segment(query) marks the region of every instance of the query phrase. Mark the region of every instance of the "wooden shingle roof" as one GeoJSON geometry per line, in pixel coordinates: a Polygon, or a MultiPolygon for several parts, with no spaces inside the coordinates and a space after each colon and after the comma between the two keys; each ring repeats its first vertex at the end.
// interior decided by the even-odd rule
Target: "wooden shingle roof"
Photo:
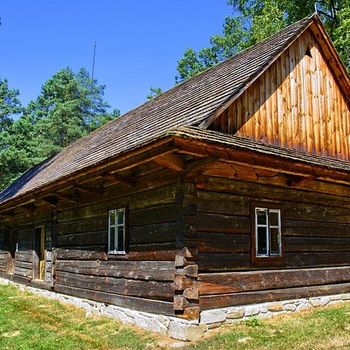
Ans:
{"type": "Polygon", "coordinates": [[[305,30],[315,21],[319,21],[316,16],[311,16],[289,26],[280,32],[231,58],[178,85],[161,95],[125,114],[72,144],[55,156],[32,168],[0,194],[0,205],[10,200],[54,182],[78,173],[85,169],[107,161],[137,148],[162,135],[168,130],[186,126],[198,126],[213,115],[216,111],[241,91],[258,75],[265,69],[305,30]]]}
{"type": "Polygon", "coordinates": [[[207,145],[211,144],[229,148],[247,150],[263,155],[272,156],[281,159],[289,160],[293,162],[298,162],[324,168],[330,170],[334,170],[344,172],[350,172],[350,162],[345,160],[326,156],[308,153],[302,150],[283,148],[277,145],[267,144],[250,138],[221,133],[216,131],[208,130],[204,130],[197,127],[182,127],[177,129],[168,131],[165,135],[188,139],[197,141],[207,145]]]}

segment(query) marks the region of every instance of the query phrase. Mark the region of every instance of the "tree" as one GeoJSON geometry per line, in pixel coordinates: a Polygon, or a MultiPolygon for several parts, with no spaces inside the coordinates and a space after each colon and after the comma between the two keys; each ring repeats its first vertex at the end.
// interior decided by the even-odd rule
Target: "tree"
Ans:
{"type": "Polygon", "coordinates": [[[340,54],[343,61],[347,67],[350,74],[350,0],[348,6],[343,8],[338,14],[340,23],[338,27],[334,31],[334,42],[340,54]]]}
{"type": "MultiPolygon", "coordinates": [[[[12,118],[22,112],[22,107],[18,97],[19,95],[19,91],[15,89],[10,89],[8,83],[8,79],[3,79],[5,80],[0,80],[0,189],[10,181],[13,179],[12,172],[12,165],[14,165],[9,156],[11,152],[9,143],[11,140],[15,140],[10,133],[13,127],[14,122],[12,118]]],[[[13,154],[12,158],[16,161],[16,156],[13,154]]]]}
{"type": "Polygon", "coordinates": [[[180,59],[177,66],[178,74],[175,79],[177,83],[181,82],[226,59],[234,55],[240,51],[245,47],[248,40],[242,21],[238,18],[226,17],[223,27],[223,35],[215,35],[210,38],[210,47],[201,49],[197,52],[190,48],[185,51],[183,58],[180,59]]]}
{"type": "Polygon", "coordinates": [[[46,147],[41,149],[42,157],[47,157],[59,152],[63,148],[110,120],[119,116],[120,114],[118,110],[108,113],[109,104],[104,100],[104,85],[99,85],[96,80],[92,80],[85,69],[81,69],[78,73],[74,73],[70,68],[64,68],[52,76],[43,86],[40,95],[36,100],[31,102],[26,110],[25,114],[30,116],[31,120],[35,123],[37,136],[46,147]]]}
{"type": "Polygon", "coordinates": [[[23,111],[18,99],[18,91],[9,89],[6,80],[0,82],[0,191],[31,167],[58,152],[64,147],[121,114],[117,108],[110,113],[108,104],[104,99],[104,85],[99,85],[96,80],[92,80],[85,69],[81,69],[78,73],[74,73],[70,68],[65,68],[53,75],[43,86],[40,94],[35,101],[31,101],[23,111]],[[10,117],[19,112],[23,112],[19,118],[14,120],[10,117]]]}
{"type": "Polygon", "coordinates": [[[147,99],[150,100],[162,94],[163,92],[161,88],[159,88],[151,87],[150,90],[149,94],[147,95],[147,99]]]}
{"type": "MultiPolygon", "coordinates": [[[[234,55],[240,51],[268,37],[277,32],[287,25],[290,24],[311,14],[315,11],[315,0],[302,0],[298,1],[286,0],[228,0],[227,2],[233,9],[233,15],[225,18],[222,34],[210,37],[210,46],[196,52],[192,49],[186,50],[183,57],[179,60],[177,68],[178,74],[175,79],[177,83],[183,81],[216,64],[234,55]]],[[[350,69],[350,55],[349,51],[350,43],[349,26],[350,0],[324,0],[317,3],[318,11],[325,25],[327,30],[346,66],[350,69]]]]}
{"type": "Polygon", "coordinates": [[[0,80],[0,132],[7,130],[11,125],[13,121],[12,117],[22,112],[22,107],[20,102],[18,98],[19,94],[19,91],[15,89],[10,89],[8,85],[8,79],[0,80]]]}
{"type": "Polygon", "coordinates": [[[33,122],[28,116],[23,116],[12,123],[10,128],[7,130],[2,132],[0,136],[0,190],[7,186],[27,170],[31,167],[43,160],[44,159],[40,155],[39,149],[41,146],[36,136],[35,124],[33,122]]]}

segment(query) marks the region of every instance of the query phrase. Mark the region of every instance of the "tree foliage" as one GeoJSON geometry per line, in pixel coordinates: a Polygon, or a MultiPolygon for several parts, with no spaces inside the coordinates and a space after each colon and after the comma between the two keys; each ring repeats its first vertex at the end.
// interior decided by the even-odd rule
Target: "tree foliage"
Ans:
{"type": "Polygon", "coordinates": [[[8,81],[6,79],[2,80],[0,78],[0,132],[7,130],[12,125],[13,121],[12,117],[22,112],[22,107],[18,97],[19,95],[19,91],[14,89],[10,89],[8,85],[8,81]]]}
{"type": "MultiPolygon", "coordinates": [[[[191,48],[186,50],[182,58],[178,61],[176,83],[181,82],[218,63],[234,55],[240,51],[270,36],[290,24],[311,14],[315,11],[315,0],[302,0],[298,1],[284,0],[227,0],[228,5],[232,6],[233,11],[233,15],[225,18],[222,34],[212,36],[209,41],[210,43],[209,47],[203,48],[197,52],[191,48]]],[[[317,9],[325,25],[327,30],[346,66],[350,69],[350,29],[350,0],[326,0],[317,2],[317,9]]]]}
{"type": "Polygon", "coordinates": [[[35,126],[27,115],[15,120],[9,129],[0,133],[0,189],[4,188],[19,176],[31,167],[43,160],[40,149],[44,144],[39,143],[37,137],[37,132],[35,126]]]}
{"type": "Polygon", "coordinates": [[[32,166],[57,153],[62,149],[76,140],[120,115],[119,110],[114,110],[110,113],[108,104],[104,98],[105,85],[99,85],[96,80],[92,80],[87,71],[83,69],[75,73],[69,68],[64,68],[56,73],[45,82],[38,97],[29,103],[26,108],[22,108],[18,98],[18,90],[9,89],[7,81],[0,81],[0,189],[3,188],[32,166]],[[20,114],[19,119],[11,119],[16,114],[20,114]]]}
{"type": "Polygon", "coordinates": [[[105,86],[103,85],[98,85],[96,81],[92,81],[88,73],[85,69],[81,69],[78,73],[74,73],[70,68],[64,68],[52,76],[43,86],[40,94],[36,100],[31,102],[25,112],[26,115],[30,115],[31,119],[35,121],[36,127],[40,141],[45,142],[46,148],[42,149],[44,157],[50,156],[58,152],[63,148],[85,135],[92,130],[102,125],[107,121],[119,115],[119,111],[115,111],[111,114],[108,113],[109,104],[103,99],[105,86]]]}
{"type": "Polygon", "coordinates": [[[159,96],[164,93],[163,92],[161,88],[151,87],[150,90],[149,94],[147,95],[147,99],[150,100],[154,98],[155,97],[159,96]]]}

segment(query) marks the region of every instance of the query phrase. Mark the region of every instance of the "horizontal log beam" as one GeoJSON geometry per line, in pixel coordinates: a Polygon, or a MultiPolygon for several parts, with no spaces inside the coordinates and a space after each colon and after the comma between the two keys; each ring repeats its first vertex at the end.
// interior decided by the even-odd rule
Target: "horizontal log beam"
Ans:
{"type": "Polygon", "coordinates": [[[110,174],[105,174],[100,178],[103,178],[105,181],[104,187],[119,183],[121,183],[131,187],[136,185],[137,181],[135,177],[130,177],[124,176],[114,173],[108,173],[110,174]]]}
{"type": "Polygon", "coordinates": [[[199,297],[199,305],[202,310],[231,306],[251,304],[274,301],[295,299],[320,296],[325,295],[348,293],[350,292],[350,283],[338,283],[336,284],[308,287],[299,287],[282,289],[278,289],[259,291],[237,293],[217,295],[210,295],[199,297]]]}
{"type": "Polygon", "coordinates": [[[200,295],[207,295],[235,293],[250,291],[256,291],[270,289],[274,289],[320,285],[336,283],[350,282],[350,267],[331,267],[329,268],[319,268],[280,270],[255,271],[239,272],[213,273],[199,274],[199,289],[200,295]]]}
{"type": "Polygon", "coordinates": [[[103,189],[101,188],[93,188],[87,187],[80,185],[78,185],[73,188],[76,190],[82,193],[87,194],[94,197],[102,197],[103,191],[103,189]]]}
{"type": "Polygon", "coordinates": [[[65,190],[83,181],[84,182],[100,178],[102,173],[110,172],[118,170],[118,172],[134,168],[142,164],[147,163],[159,156],[178,151],[178,149],[174,147],[173,137],[169,136],[149,143],[143,147],[138,148],[133,151],[127,153],[114,158],[101,164],[90,166],[71,176],[60,179],[54,182],[51,182],[46,185],[41,187],[36,190],[20,195],[15,198],[1,204],[1,211],[7,211],[15,208],[16,205],[25,201],[32,200],[50,195],[55,192],[65,190]]]}
{"type": "Polygon", "coordinates": [[[217,161],[217,159],[212,157],[208,157],[210,158],[206,158],[195,161],[187,165],[186,170],[186,175],[185,175],[187,179],[194,179],[200,175],[211,165],[215,162],[217,161]]]}
{"type": "Polygon", "coordinates": [[[52,195],[56,197],[60,200],[63,200],[74,204],[78,202],[78,201],[79,200],[74,198],[75,195],[71,195],[60,193],[56,193],[52,195]]]}
{"type": "Polygon", "coordinates": [[[173,302],[162,301],[136,297],[120,295],[108,292],[96,291],[84,289],[62,285],[56,283],[54,286],[54,291],[62,293],[88,299],[120,306],[147,312],[169,315],[173,315],[173,302]]]}
{"type": "Polygon", "coordinates": [[[313,180],[315,180],[315,177],[311,176],[289,176],[287,180],[287,185],[290,187],[297,187],[304,184],[308,181],[313,180]]]}
{"type": "Polygon", "coordinates": [[[154,162],[162,166],[178,172],[182,172],[185,170],[186,164],[184,156],[178,155],[173,153],[169,153],[169,154],[159,156],[153,159],[154,162]]]}
{"type": "Polygon", "coordinates": [[[271,169],[281,172],[302,176],[308,175],[328,181],[333,182],[348,184],[350,183],[348,172],[337,169],[331,169],[301,161],[297,157],[294,159],[285,158],[273,156],[248,149],[228,147],[220,144],[209,144],[204,141],[193,140],[188,138],[175,138],[175,147],[180,148],[184,154],[185,153],[202,157],[211,157],[226,161],[244,165],[251,165],[257,168],[272,170],[271,169]]]}
{"type": "Polygon", "coordinates": [[[56,209],[58,209],[58,202],[59,202],[57,197],[43,197],[38,200],[56,209]]]}

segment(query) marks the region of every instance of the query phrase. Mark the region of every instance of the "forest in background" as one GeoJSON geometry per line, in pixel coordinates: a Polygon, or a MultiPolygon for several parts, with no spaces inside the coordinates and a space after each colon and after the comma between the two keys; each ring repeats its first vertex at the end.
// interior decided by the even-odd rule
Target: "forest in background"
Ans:
{"type": "MultiPolygon", "coordinates": [[[[22,106],[19,97],[20,91],[10,86],[6,77],[0,78],[0,191],[34,165],[55,154],[73,142],[111,120],[120,116],[119,110],[110,111],[109,103],[104,98],[105,86],[92,79],[87,70],[83,68],[75,73],[67,66],[56,73],[44,83],[38,97],[26,106],[22,106]]],[[[177,63],[177,72],[175,83],[179,83],[232,56],[277,32],[286,26],[315,12],[315,2],[310,0],[293,1],[289,0],[228,0],[227,5],[232,7],[232,15],[224,19],[222,34],[211,36],[208,46],[198,51],[189,48],[177,63]]],[[[346,67],[350,70],[350,0],[327,0],[316,2],[317,10],[346,67]]],[[[162,89],[151,87],[147,100],[162,94],[162,89]]]]}

